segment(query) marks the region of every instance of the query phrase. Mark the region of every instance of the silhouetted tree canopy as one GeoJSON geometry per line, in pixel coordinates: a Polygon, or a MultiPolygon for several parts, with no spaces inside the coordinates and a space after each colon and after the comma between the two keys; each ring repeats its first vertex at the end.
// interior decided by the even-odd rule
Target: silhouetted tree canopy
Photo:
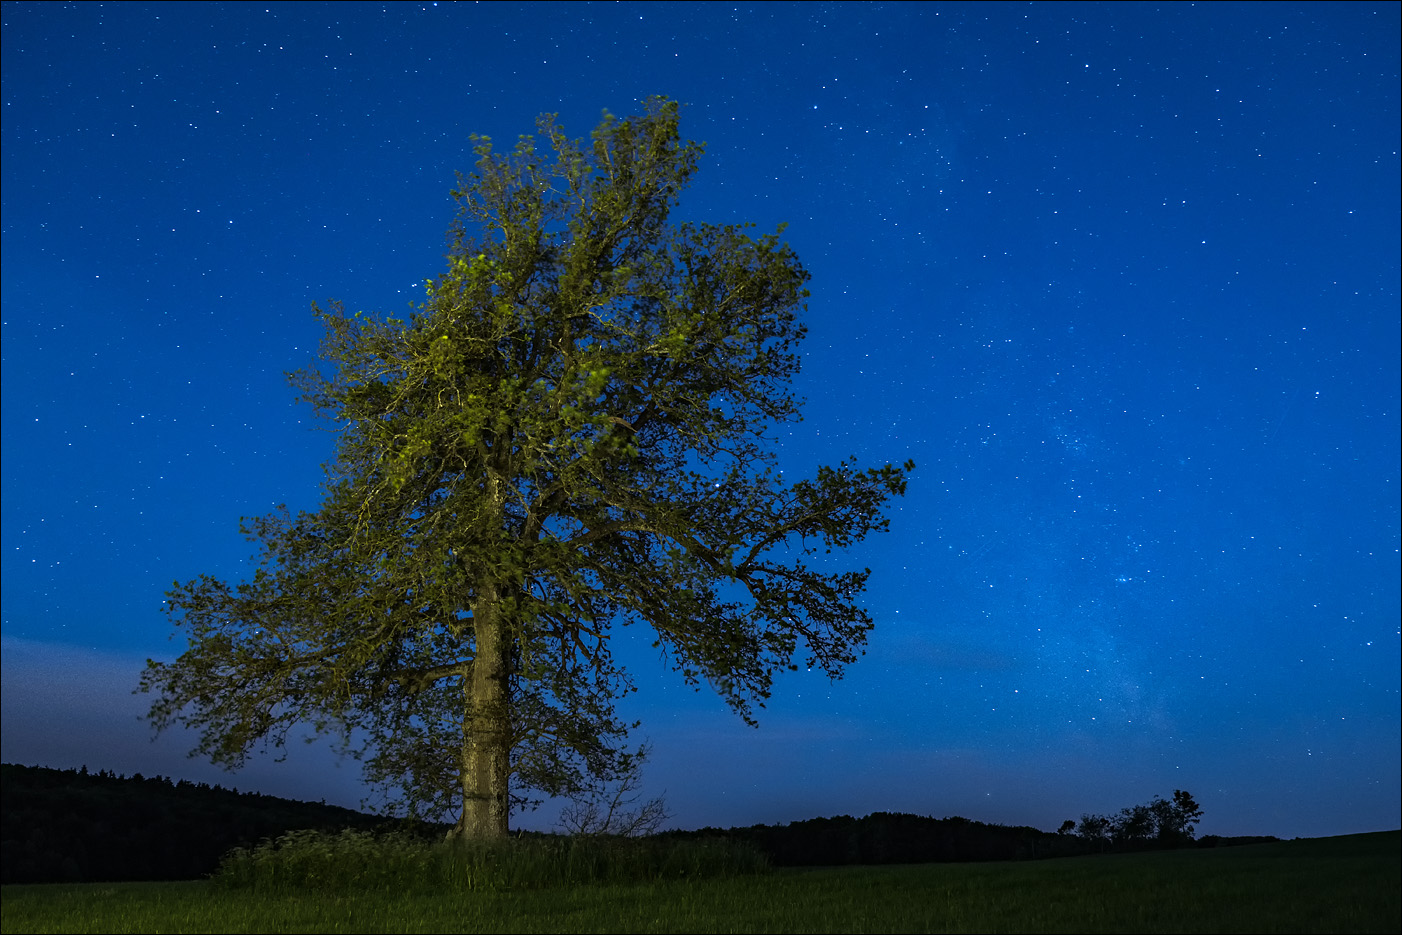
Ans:
{"type": "MultiPolygon", "coordinates": [[[[1171,801],[1155,796],[1150,803],[1123,808],[1116,816],[1084,814],[1075,829],[1080,837],[1103,848],[1110,845],[1122,848],[1133,848],[1151,845],[1159,847],[1178,847],[1192,842],[1196,826],[1202,815],[1202,809],[1186,790],[1174,790],[1171,801]]],[[[1073,823],[1069,821],[1063,827],[1064,831],[1073,823]]]]}

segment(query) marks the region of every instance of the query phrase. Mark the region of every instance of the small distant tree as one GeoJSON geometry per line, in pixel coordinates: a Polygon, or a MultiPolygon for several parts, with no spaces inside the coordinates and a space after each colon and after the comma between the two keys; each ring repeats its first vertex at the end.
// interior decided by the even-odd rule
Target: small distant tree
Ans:
{"type": "Polygon", "coordinates": [[[1115,844],[1123,846],[1133,846],[1149,840],[1154,836],[1155,826],[1153,813],[1148,805],[1137,805],[1123,809],[1111,822],[1111,837],[1115,844]]]}
{"type": "Polygon", "coordinates": [[[1076,829],[1076,821],[1072,819],[1067,819],[1058,829],[1057,833],[1063,835],[1071,834],[1076,829]]]}
{"type": "Polygon", "coordinates": [[[1175,790],[1171,801],[1157,797],[1149,804],[1148,809],[1152,817],[1155,838],[1162,846],[1178,846],[1194,839],[1195,835],[1195,827],[1202,815],[1202,810],[1190,794],[1184,790],[1175,790]]]}
{"type": "Polygon", "coordinates": [[[1111,819],[1105,816],[1090,814],[1083,814],[1077,827],[1077,834],[1088,842],[1099,846],[1102,850],[1110,842],[1113,825],[1111,819]]]}

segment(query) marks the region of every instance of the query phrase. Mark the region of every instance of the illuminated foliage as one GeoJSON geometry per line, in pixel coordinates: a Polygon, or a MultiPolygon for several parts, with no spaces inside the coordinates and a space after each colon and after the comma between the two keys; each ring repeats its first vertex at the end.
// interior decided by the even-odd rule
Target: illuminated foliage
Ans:
{"type": "Polygon", "coordinates": [[[158,728],[180,723],[200,730],[200,753],[236,766],[261,740],[280,744],[298,722],[336,731],[365,757],[368,776],[415,812],[461,811],[457,833],[471,838],[505,835],[514,794],[567,794],[626,773],[632,762],[613,703],[632,686],[609,652],[614,627],[632,622],[650,628],[654,644],[690,684],[709,683],[747,721],[770,692],[774,673],[804,659],[836,679],[860,651],[872,621],[857,603],[868,572],[824,573],[805,561],[816,551],[844,547],[887,525],[880,510],[889,496],[903,494],[910,463],[861,471],[848,461],[790,485],[776,471],[765,431],[799,416],[789,383],[798,370],[806,271],[777,234],[751,238],[742,227],[673,223],[668,214],[695,170],[701,146],[679,140],[677,104],[652,98],[640,116],[620,121],[606,115],[588,144],[569,140],[548,116],[538,123],[550,156],[525,137],[507,157],[479,138],[477,172],[461,182],[446,272],[427,284],[427,299],[407,321],[321,308],[324,368],[292,375],[308,400],[342,431],[320,510],[294,516],[282,511],[244,524],[263,552],[253,580],[234,586],[206,577],[173,588],[167,607],[191,645],[175,663],[149,662],[141,688],[157,695],[149,716],[158,728]]]}

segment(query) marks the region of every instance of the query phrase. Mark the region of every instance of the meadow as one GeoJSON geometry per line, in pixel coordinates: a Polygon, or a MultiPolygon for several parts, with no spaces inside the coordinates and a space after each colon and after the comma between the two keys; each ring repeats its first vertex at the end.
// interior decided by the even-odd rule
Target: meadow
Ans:
{"type": "MultiPolygon", "coordinates": [[[[498,878],[475,888],[447,887],[420,880],[393,882],[393,868],[380,880],[355,886],[280,868],[276,877],[251,871],[255,855],[247,853],[244,867],[214,881],[167,883],[10,885],[0,891],[0,928],[5,932],[881,932],[1398,932],[1401,928],[1402,831],[1214,849],[1193,849],[1013,862],[795,869],[714,875],[705,867],[673,867],[676,876],[639,882],[541,885],[498,878]]],[[[380,856],[380,867],[394,867],[393,857],[380,856]]]]}

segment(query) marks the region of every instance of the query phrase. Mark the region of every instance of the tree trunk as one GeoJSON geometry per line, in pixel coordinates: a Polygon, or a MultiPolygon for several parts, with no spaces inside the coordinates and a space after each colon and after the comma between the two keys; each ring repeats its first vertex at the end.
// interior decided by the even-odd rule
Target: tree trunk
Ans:
{"type": "Polygon", "coordinates": [[[447,837],[464,840],[499,840],[507,837],[509,813],[509,730],[508,665],[510,637],[499,609],[499,589],[494,583],[479,589],[473,615],[476,644],[471,679],[464,686],[464,740],[461,758],[461,777],[464,799],[462,817],[447,837]]]}

